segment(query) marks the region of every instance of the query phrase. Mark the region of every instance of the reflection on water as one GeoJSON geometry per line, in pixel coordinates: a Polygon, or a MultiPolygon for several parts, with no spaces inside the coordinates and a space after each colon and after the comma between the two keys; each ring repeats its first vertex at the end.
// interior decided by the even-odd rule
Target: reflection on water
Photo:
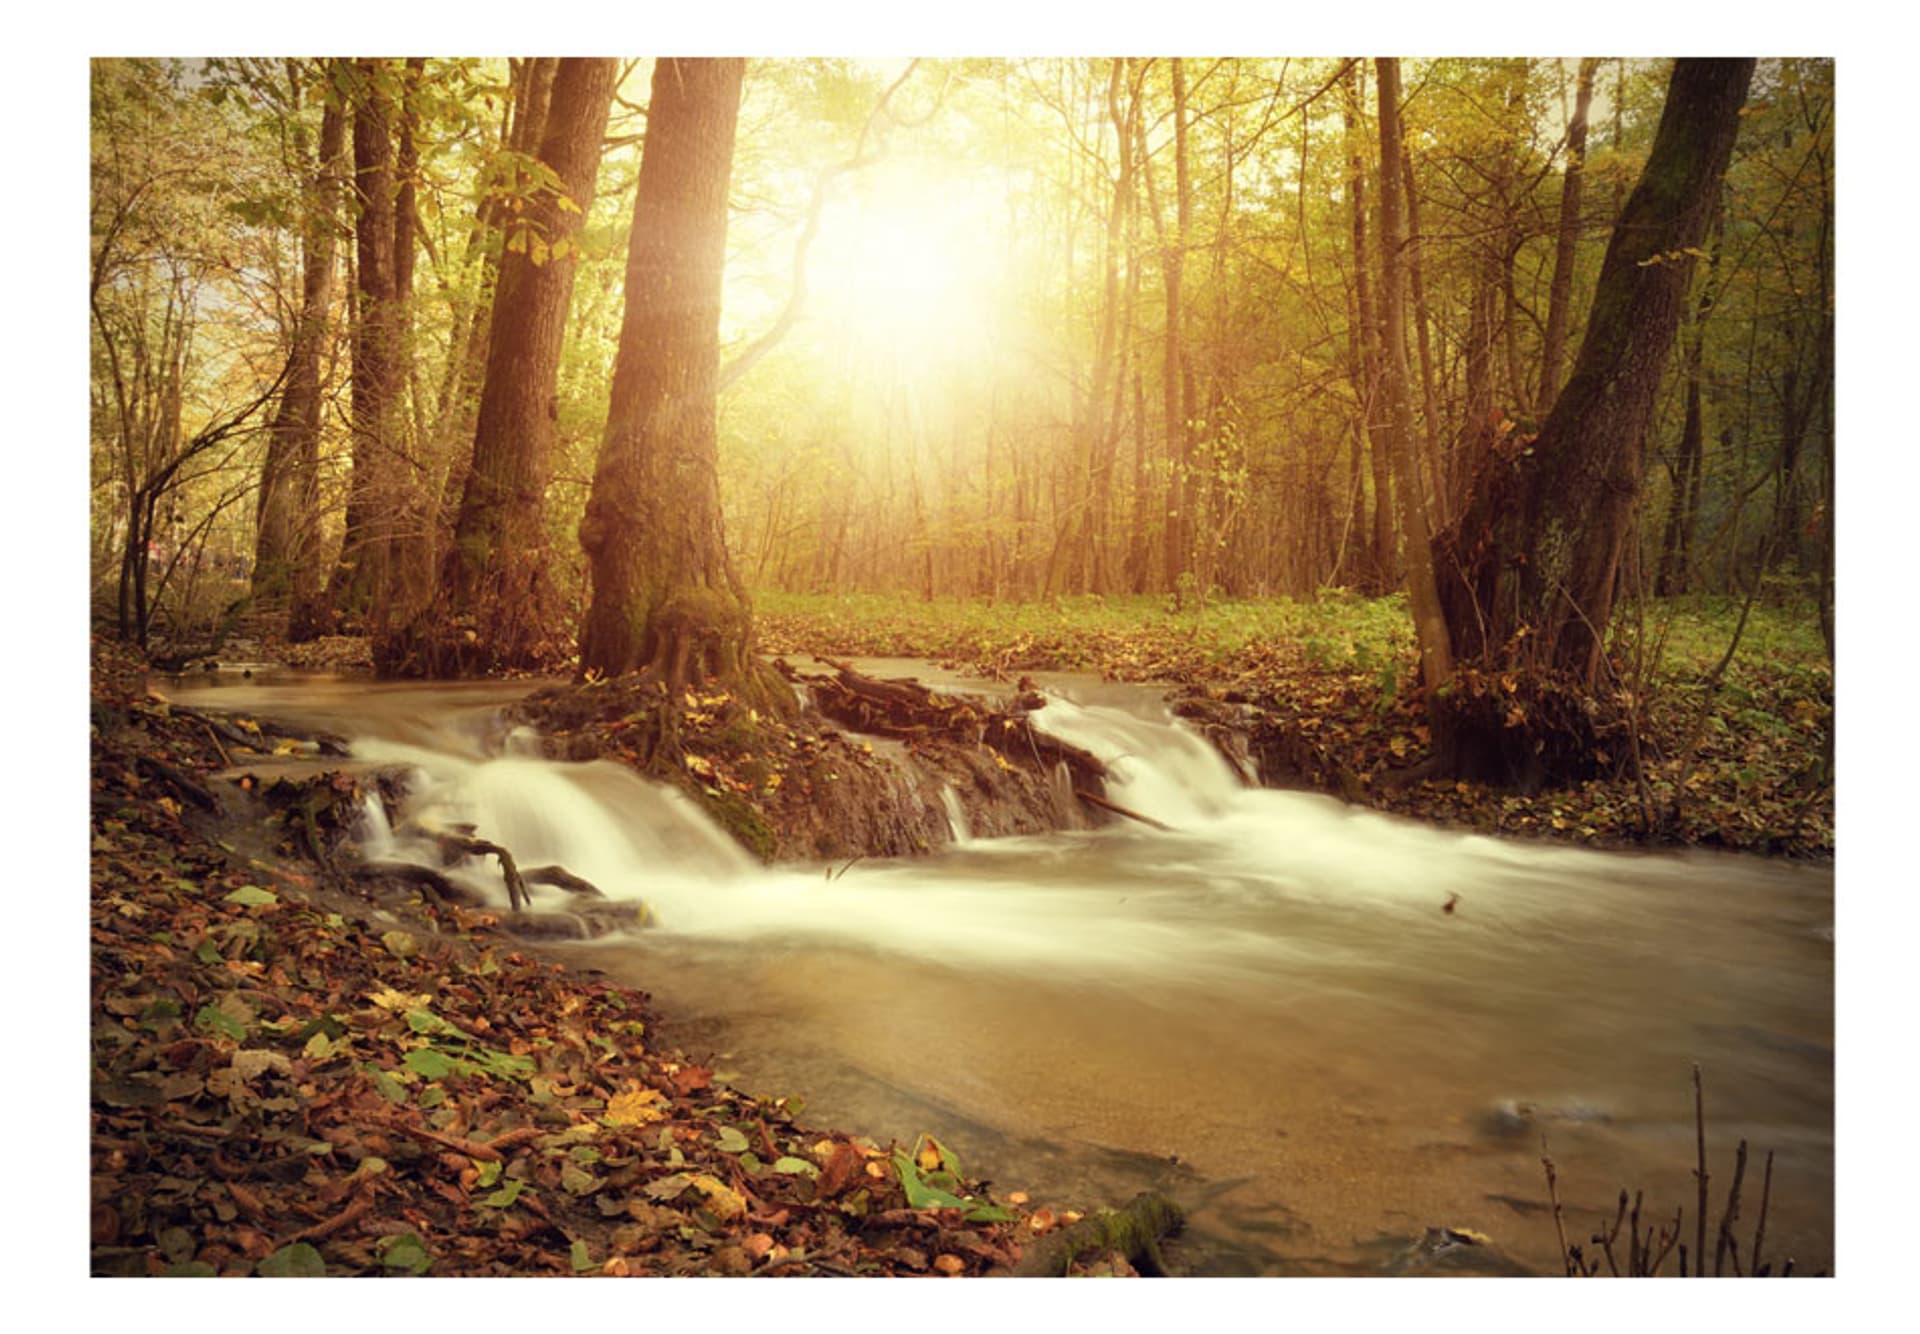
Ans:
{"type": "Polygon", "coordinates": [[[1375,1272],[1412,1266],[1406,1242],[1434,1226],[1485,1232],[1512,1263],[1557,1270],[1540,1163],[1542,1136],[1556,1162],[1573,1237],[1592,1231],[1623,1185],[1643,1188],[1655,1214],[1693,1200],[1692,1062],[1704,1068],[1715,1193],[1729,1180],[1735,1140],[1776,1153],[1767,1250],[1810,1271],[1832,1260],[1832,875],[1825,870],[1726,857],[1606,854],[1450,833],[1348,807],[1323,796],[1240,789],[1203,743],[1172,725],[1150,690],[1065,680],[1042,718],[1060,735],[1109,759],[1122,803],[1173,824],[965,843],[927,859],[765,870],[751,864],[684,803],[611,764],[565,766],[508,754],[491,709],[531,687],[300,682],[174,691],[183,701],[250,710],[354,735],[356,755],[420,768],[419,805],[514,847],[522,862],[557,861],[617,896],[647,898],[662,925],[621,942],[569,947],[572,956],[658,994],[675,1038],[762,1091],[804,1095],[810,1120],[900,1139],[936,1132],[990,1177],[1058,1203],[1118,1202],[1145,1186],[1173,1191],[1194,1213],[1187,1257],[1214,1272],[1375,1272]]]}

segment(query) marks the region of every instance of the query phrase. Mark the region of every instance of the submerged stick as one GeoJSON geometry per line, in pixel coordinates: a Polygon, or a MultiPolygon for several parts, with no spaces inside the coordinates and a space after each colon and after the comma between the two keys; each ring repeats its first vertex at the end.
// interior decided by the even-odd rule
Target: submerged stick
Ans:
{"type": "Polygon", "coordinates": [[[1174,832],[1172,827],[1156,819],[1134,811],[1083,789],[1075,788],[1074,792],[1076,796],[1090,804],[1149,826],[1164,832],[1174,832]]]}

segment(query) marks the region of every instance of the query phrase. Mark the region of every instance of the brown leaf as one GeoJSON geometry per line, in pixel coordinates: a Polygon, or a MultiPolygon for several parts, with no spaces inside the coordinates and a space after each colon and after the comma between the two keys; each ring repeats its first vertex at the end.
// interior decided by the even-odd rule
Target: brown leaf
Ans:
{"type": "Polygon", "coordinates": [[[864,1160],[858,1149],[850,1143],[842,1142],[836,1147],[819,1181],[817,1198],[830,1199],[846,1191],[859,1174],[864,1160]]]}

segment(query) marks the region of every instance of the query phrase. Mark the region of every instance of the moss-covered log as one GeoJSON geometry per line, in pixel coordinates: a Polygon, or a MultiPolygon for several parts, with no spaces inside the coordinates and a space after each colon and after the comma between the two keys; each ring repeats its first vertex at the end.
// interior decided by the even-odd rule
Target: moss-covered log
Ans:
{"type": "Polygon", "coordinates": [[[1028,1248],[1011,1272],[1016,1277],[1063,1277],[1075,1261],[1096,1259],[1114,1251],[1122,1254],[1144,1276],[1166,1276],[1169,1272],[1159,1252],[1159,1240],[1181,1229],[1185,1217],[1178,1205],[1158,1194],[1144,1191],[1120,1210],[1101,1210],[1068,1228],[1038,1240],[1028,1248]]]}

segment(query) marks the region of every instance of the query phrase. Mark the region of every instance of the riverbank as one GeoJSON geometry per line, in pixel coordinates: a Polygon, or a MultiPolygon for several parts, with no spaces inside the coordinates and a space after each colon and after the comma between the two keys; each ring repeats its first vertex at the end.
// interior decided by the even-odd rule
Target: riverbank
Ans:
{"type": "Polygon", "coordinates": [[[805,1124],[787,1100],[750,1098],[683,1053],[655,1045],[656,1018],[644,993],[558,966],[503,932],[498,914],[416,894],[368,899],[298,846],[355,785],[345,774],[317,781],[318,800],[274,808],[255,785],[210,780],[235,757],[211,727],[147,694],[142,663],[99,642],[93,657],[91,940],[91,1266],[94,1274],[773,1275],[977,1275],[1011,1268],[1031,1241],[1078,1219],[1072,1211],[978,1188],[939,1141],[886,1145],[805,1124]]]}
{"type": "Polygon", "coordinates": [[[1664,604],[1647,612],[1640,651],[1631,633],[1615,639],[1620,679],[1644,698],[1637,737],[1624,735],[1602,757],[1603,775],[1581,785],[1529,794],[1416,775],[1427,744],[1410,621],[1400,598],[1229,602],[1175,612],[1154,598],[1071,598],[1049,604],[994,605],[975,600],[925,602],[908,596],[764,594],[757,607],[757,634],[766,653],[925,658],[1007,684],[1036,671],[1087,671],[1116,681],[1165,682],[1192,721],[1230,726],[1244,734],[1266,784],[1327,792],[1352,804],[1476,832],[1597,847],[1704,848],[1828,862],[1834,852],[1834,674],[1806,610],[1758,605],[1742,625],[1737,605],[1700,602],[1664,604]],[[1632,751],[1638,744],[1646,782],[1635,781],[1632,751]],[[1713,669],[1732,650],[1722,676],[1713,669]]]}

